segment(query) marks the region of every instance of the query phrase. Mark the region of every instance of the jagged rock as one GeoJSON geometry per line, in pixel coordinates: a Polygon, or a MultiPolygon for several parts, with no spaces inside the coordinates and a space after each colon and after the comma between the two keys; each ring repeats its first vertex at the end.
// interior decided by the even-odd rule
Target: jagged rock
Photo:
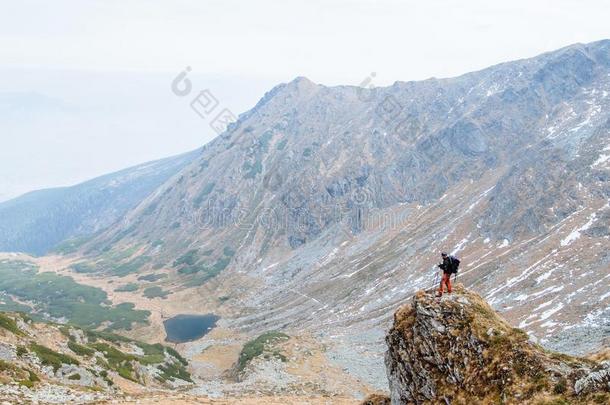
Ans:
{"type": "Polygon", "coordinates": [[[13,361],[13,360],[16,356],[16,350],[14,346],[15,345],[0,343],[0,360],[5,361],[13,361]]]}
{"type": "Polygon", "coordinates": [[[610,363],[598,363],[593,361],[550,352],[529,341],[526,333],[512,327],[496,314],[490,306],[477,294],[458,287],[454,294],[436,298],[432,292],[419,291],[410,303],[398,309],[395,314],[394,323],[386,338],[388,349],[385,359],[391,395],[391,404],[417,404],[432,403],[461,404],[480,403],[527,404],[557,400],[572,403],[587,403],[594,396],[596,401],[610,401],[610,363]]]}
{"type": "Polygon", "coordinates": [[[604,363],[604,368],[597,370],[591,372],[576,381],[574,388],[575,392],[579,395],[587,394],[602,390],[610,390],[610,363],[604,363]]]}

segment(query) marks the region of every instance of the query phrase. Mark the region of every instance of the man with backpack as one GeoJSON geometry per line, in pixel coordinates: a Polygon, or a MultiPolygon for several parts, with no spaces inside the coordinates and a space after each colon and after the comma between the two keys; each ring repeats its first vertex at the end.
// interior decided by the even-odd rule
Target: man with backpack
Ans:
{"type": "Polygon", "coordinates": [[[448,293],[452,293],[451,278],[451,274],[457,274],[460,261],[456,257],[443,252],[441,254],[443,262],[437,266],[443,271],[443,275],[440,283],[440,287],[436,296],[441,298],[445,285],[448,293]]]}

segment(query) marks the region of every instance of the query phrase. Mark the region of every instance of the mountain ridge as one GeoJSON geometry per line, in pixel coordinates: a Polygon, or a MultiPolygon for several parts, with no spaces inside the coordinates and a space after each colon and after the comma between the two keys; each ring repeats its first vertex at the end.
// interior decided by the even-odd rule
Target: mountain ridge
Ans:
{"type": "Polygon", "coordinates": [[[110,225],[159,186],[198,156],[199,150],[141,164],[112,173],[100,176],[77,185],[32,191],[16,198],[0,203],[0,251],[21,251],[40,255],[46,253],[62,241],[71,238],[90,236],[110,225]]]}
{"type": "Polygon", "coordinates": [[[523,64],[536,59],[556,56],[566,52],[581,51],[587,52],[589,48],[602,47],[606,47],[610,46],[610,39],[601,39],[596,41],[585,43],[578,42],[557,49],[544,52],[534,56],[500,62],[483,68],[470,71],[453,76],[441,77],[431,77],[419,80],[396,80],[391,84],[383,86],[375,86],[370,88],[357,85],[342,84],[336,85],[326,85],[321,83],[317,83],[305,76],[297,76],[293,79],[287,82],[276,85],[265,94],[253,109],[262,101],[266,99],[267,94],[271,95],[275,94],[280,90],[293,83],[304,82],[316,86],[320,86],[328,89],[339,88],[351,88],[359,90],[384,89],[390,88],[395,86],[412,85],[417,83],[438,81],[438,82],[455,80],[466,76],[475,75],[503,67],[507,65],[523,64]]]}

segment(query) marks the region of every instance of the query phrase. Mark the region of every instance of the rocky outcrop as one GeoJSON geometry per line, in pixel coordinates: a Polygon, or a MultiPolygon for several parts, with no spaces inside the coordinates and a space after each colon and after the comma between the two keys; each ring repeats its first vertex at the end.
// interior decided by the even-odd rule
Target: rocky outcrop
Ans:
{"type": "Polygon", "coordinates": [[[516,404],[553,403],[607,403],[610,399],[610,362],[598,362],[550,352],[529,341],[526,333],[509,325],[477,294],[458,287],[454,294],[436,298],[432,292],[421,291],[414,296],[411,303],[398,309],[394,317],[394,323],[386,338],[388,349],[385,359],[390,388],[392,404],[416,404],[437,403],[452,404],[493,403],[516,404]]]}

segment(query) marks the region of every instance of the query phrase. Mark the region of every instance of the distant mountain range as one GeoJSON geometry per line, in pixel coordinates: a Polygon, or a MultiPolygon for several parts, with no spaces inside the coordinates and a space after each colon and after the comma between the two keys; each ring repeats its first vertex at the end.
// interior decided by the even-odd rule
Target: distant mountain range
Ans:
{"type": "Polygon", "coordinates": [[[158,187],[199,156],[201,150],[143,164],[97,178],[75,186],[49,189],[31,192],[17,198],[0,203],[0,251],[24,252],[36,255],[44,254],[61,242],[69,238],[86,237],[102,230],[120,218],[158,187]]]}

